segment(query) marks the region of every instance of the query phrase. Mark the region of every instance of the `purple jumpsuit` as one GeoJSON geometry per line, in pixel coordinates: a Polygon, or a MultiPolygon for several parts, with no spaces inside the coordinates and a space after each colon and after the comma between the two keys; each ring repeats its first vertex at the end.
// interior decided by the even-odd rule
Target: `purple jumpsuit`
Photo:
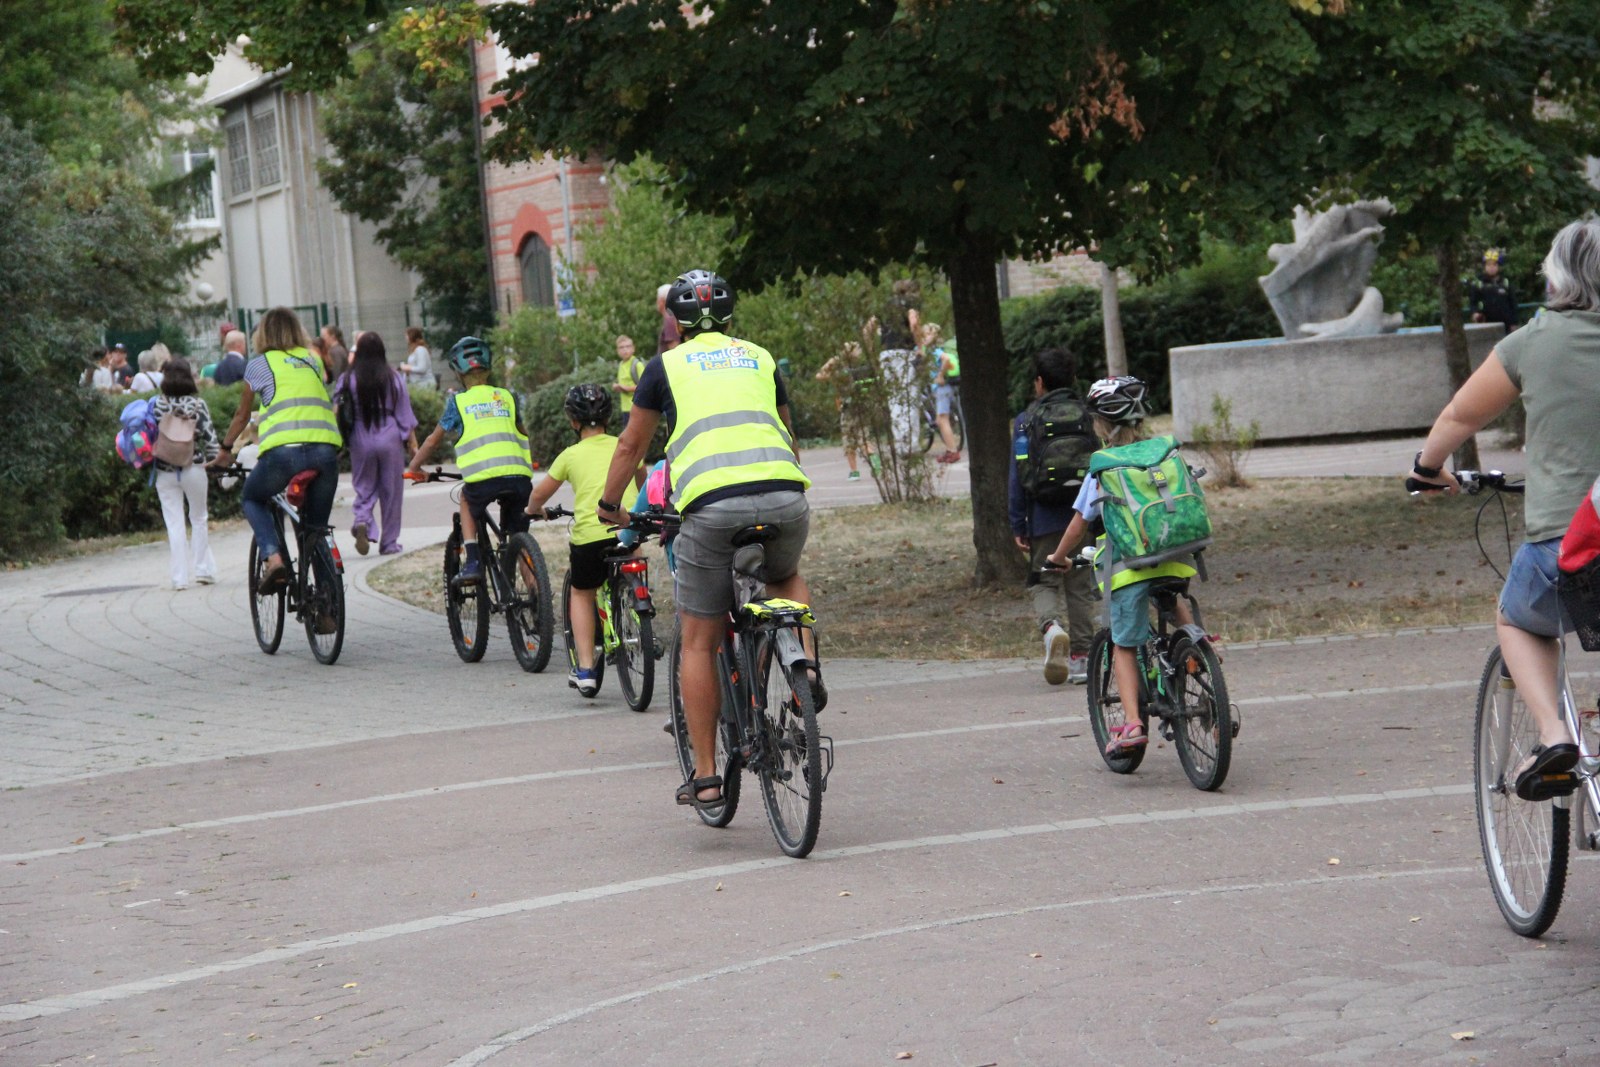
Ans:
{"type": "MultiPolygon", "coordinates": [[[[407,462],[405,443],[417,423],[403,378],[394,371],[389,410],[375,426],[368,426],[357,403],[355,427],[347,443],[350,451],[355,498],[352,509],[352,525],[366,525],[370,534],[374,529],[374,505],[381,511],[382,525],[379,543],[380,553],[391,554],[401,551],[399,540],[402,519],[403,475],[407,462]]],[[[346,374],[338,387],[352,403],[355,399],[354,374],[346,374]]]]}

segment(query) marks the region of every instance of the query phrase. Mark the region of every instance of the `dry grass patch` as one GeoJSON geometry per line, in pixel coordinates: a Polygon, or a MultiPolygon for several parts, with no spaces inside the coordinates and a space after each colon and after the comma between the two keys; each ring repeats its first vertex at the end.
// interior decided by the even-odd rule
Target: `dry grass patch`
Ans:
{"type": "MultiPolygon", "coordinates": [[[[1252,488],[1209,491],[1217,544],[1206,555],[1211,581],[1195,586],[1209,630],[1236,641],[1418,626],[1490,621],[1500,581],[1483,561],[1474,538],[1474,515],[1482,499],[1408,499],[1394,479],[1259,480],[1252,488]]],[[[957,659],[1034,656],[1040,648],[1022,587],[974,589],[970,502],[962,500],[836,509],[814,513],[805,566],[828,656],[957,659]]],[[[442,613],[439,550],[434,546],[375,568],[368,580],[382,592],[442,613]]],[[[566,568],[565,530],[536,528],[557,589],[566,568]]],[[[1506,546],[1497,506],[1484,519],[1485,543],[1503,570],[1506,546]]],[[[663,618],[671,611],[670,582],[660,562],[652,576],[663,618]]],[[[1512,502],[1512,544],[1521,538],[1520,509],[1512,502]]]]}

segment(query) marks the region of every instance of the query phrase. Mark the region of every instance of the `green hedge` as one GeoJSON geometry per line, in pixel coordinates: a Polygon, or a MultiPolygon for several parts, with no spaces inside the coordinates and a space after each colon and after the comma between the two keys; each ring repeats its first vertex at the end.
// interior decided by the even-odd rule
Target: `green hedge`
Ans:
{"type": "MultiPolygon", "coordinates": [[[[1251,256],[1219,251],[1212,261],[1154,285],[1124,288],[1119,295],[1129,372],[1151,384],[1155,410],[1170,410],[1168,349],[1190,345],[1281,336],[1281,329],[1254,275],[1259,266],[1251,256]]],[[[1006,301],[1002,308],[1003,329],[1010,362],[1009,393],[1013,409],[1020,410],[1031,396],[1031,355],[1042,348],[1064,344],[1076,354],[1082,387],[1104,374],[1105,350],[1099,288],[1067,287],[1034,297],[1006,301]]]]}

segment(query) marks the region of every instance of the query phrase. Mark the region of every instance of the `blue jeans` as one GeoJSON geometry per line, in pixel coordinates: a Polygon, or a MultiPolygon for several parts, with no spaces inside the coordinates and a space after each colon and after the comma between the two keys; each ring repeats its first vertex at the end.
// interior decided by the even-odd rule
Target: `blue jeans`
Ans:
{"type": "Polygon", "coordinates": [[[327,526],[337,489],[338,481],[337,446],[319,443],[283,445],[261,452],[244,485],[242,493],[242,510],[255,536],[261,556],[265,558],[280,551],[272,501],[272,497],[284,490],[295,475],[305,470],[315,469],[319,475],[309,486],[300,512],[302,523],[308,526],[327,526]]]}

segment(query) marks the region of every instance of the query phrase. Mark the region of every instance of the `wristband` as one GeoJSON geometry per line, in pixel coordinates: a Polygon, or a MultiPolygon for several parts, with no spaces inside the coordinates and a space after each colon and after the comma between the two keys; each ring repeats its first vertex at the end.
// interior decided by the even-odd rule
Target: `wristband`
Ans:
{"type": "Polygon", "coordinates": [[[608,502],[600,499],[597,503],[598,510],[612,512],[621,510],[619,503],[608,502]]]}
{"type": "Polygon", "coordinates": [[[233,449],[233,444],[225,442],[220,446],[223,450],[231,453],[233,449]]]}
{"type": "Polygon", "coordinates": [[[1441,467],[1434,467],[1430,468],[1422,466],[1421,461],[1422,452],[1419,450],[1414,459],[1413,474],[1426,478],[1436,478],[1440,477],[1441,471],[1441,467]]]}

